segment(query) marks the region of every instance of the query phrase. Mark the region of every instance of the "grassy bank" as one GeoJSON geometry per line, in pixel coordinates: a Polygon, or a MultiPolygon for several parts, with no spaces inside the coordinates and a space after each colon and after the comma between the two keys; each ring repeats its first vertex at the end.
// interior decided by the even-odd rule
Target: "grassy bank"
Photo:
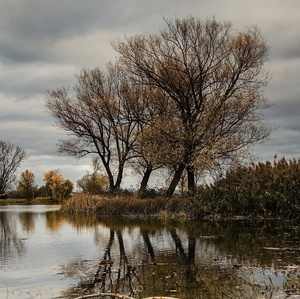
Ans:
{"type": "Polygon", "coordinates": [[[16,198],[0,199],[0,205],[17,204],[56,204],[59,202],[53,202],[55,201],[48,199],[50,198],[39,197],[34,199],[28,200],[24,198],[16,198]]]}
{"type": "Polygon", "coordinates": [[[185,196],[174,196],[170,198],[159,196],[152,198],[140,199],[134,194],[113,197],[95,196],[79,193],[63,203],[62,209],[67,212],[74,213],[83,213],[105,215],[159,215],[172,216],[183,215],[194,218],[205,218],[209,217],[218,218],[228,218],[242,217],[247,218],[251,217],[299,219],[300,211],[300,160],[295,160],[287,161],[284,158],[271,164],[270,162],[253,164],[248,167],[241,166],[228,170],[225,176],[217,180],[213,184],[199,187],[193,195],[185,196]]]}

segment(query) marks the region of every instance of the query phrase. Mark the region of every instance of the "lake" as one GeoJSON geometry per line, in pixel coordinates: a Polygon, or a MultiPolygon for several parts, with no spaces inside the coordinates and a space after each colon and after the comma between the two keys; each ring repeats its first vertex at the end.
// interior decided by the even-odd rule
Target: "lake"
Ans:
{"type": "Polygon", "coordinates": [[[284,221],[221,221],[169,220],[114,218],[98,218],[91,216],[62,214],[59,205],[0,205],[0,240],[1,244],[0,265],[0,298],[36,298],[40,299],[55,298],[72,298],[100,292],[121,294],[136,298],[144,298],[154,296],[165,296],[177,298],[286,298],[299,298],[300,290],[299,268],[300,262],[300,225],[284,221]]]}

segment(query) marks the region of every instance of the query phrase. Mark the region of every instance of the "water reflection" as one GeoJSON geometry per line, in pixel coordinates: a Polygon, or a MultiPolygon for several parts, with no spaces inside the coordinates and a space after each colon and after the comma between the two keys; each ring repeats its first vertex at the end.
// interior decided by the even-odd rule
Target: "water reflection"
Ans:
{"type": "Polygon", "coordinates": [[[0,236],[1,246],[0,267],[5,271],[5,275],[0,273],[0,298],[26,298],[26,291],[37,288],[43,299],[56,297],[73,298],[95,292],[119,293],[138,298],[157,296],[171,296],[182,298],[279,298],[286,295],[284,284],[288,277],[297,277],[300,255],[299,226],[286,222],[273,221],[247,222],[240,221],[224,222],[157,220],[151,219],[105,218],[97,219],[91,216],[79,215],[71,215],[60,213],[58,206],[31,207],[22,206],[14,207],[0,208],[0,236]]]}
{"type": "Polygon", "coordinates": [[[23,230],[27,232],[33,231],[35,223],[35,219],[34,219],[36,215],[30,212],[23,212],[19,213],[19,221],[21,225],[23,230]]]}
{"type": "Polygon", "coordinates": [[[3,213],[5,212],[0,212],[0,239],[1,249],[0,262],[4,262],[8,260],[13,256],[15,255],[20,256],[25,249],[24,244],[22,239],[18,234],[16,228],[17,223],[14,220],[13,216],[11,214],[3,213]]]}
{"type": "MultiPolygon", "coordinates": [[[[256,223],[246,222],[230,222],[220,223],[191,221],[182,223],[173,221],[165,222],[155,220],[134,220],[105,218],[98,221],[102,226],[109,228],[109,235],[104,253],[98,264],[85,265],[89,270],[89,274],[82,276],[78,286],[85,289],[90,288],[94,291],[121,293],[137,298],[159,295],[179,294],[181,298],[256,298],[278,296],[283,292],[282,287],[284,278],[288,272],[286,266],[292,267],[299,261],[297,232],[299,228],[291,226],[287,223],[265,222],[256,223]],[[292,242],[293,247],[284,247],[292,242]],[[285,234],[286,238],[281,238],[281,234],[285,234]]],[[[75,218],[69,217],[68,221],[72,222],[75,218]]]]}

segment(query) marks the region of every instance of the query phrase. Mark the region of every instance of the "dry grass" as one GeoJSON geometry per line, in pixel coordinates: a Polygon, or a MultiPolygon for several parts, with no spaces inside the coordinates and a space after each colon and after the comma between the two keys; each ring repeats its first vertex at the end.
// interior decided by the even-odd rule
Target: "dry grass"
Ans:
{"type": "Polygon", "coordinates": [[[63,200],[62,207],[62,211],[65,212],[73,213],[74,214],[79,213],[92,214],[96,213],[96,210],[98,206],[99,206],[102,199],[102,197],[94,195],[88,195],[80,193],[76,193],[76,194],[71,197],[71,198],[64,201],[63,200]]]}
{"type": "Polygon", "coordinates": [[[176,213],[182,213],[188,200],[176,197],[172,198],[159,197],[148,199],[138,199],[133,195],[124,197],[120,196],[112,197],[107,197],[94,195],[90,195],[81,193],[77,193],[69,199],[63,202],[62,207],[62,211],[73,213],[98,214],[103,215],[158,215],[165,211],[169,214],[176,213]]]}

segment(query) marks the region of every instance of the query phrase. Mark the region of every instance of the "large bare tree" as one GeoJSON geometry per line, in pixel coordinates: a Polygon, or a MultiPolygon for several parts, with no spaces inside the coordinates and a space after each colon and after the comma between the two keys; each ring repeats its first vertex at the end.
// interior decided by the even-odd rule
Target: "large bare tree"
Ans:
{"type": "Polygon", "coordinates": [[[202,21],[190,16],[184,19],[166,20],[166,27],[159,34],[139,35],[126,38],[113,44],[114,49],[121,54],[120,61],[138,85],[147,86],[164,94],[164,102],[169,104],[160,115],[159,113],[150,121],[144,144],[147,144],[153,158],[157,162],[170,164],[169,158],[173,161],[174,175],[166,194],[171,195],[174,191],[184,170],[187,170],[189,190],[195,187],[195,173],[213,165],[236,162],[242,158],[246,158],[251,146],[267,139],[273,129],[262,121],[261,109],[268,108],[268,102],[263,93],[263,89],[270,79],[270,75],[264,68],[264,63],[268,60],[269,48],[256,26],[249,28],[244,32],[233,31],[231,23],[227,22],[219,22],[214,19],[202,21]]]}
{"type": "Polygon", "coordinates": [[[15,174],[21,163],[26,157],[26,151],[18,146],[16,146],[10,142],[4,141],[0,141],[0,194],[3,194],[8,191],[15,180],[16,179],[15,174]]]}

